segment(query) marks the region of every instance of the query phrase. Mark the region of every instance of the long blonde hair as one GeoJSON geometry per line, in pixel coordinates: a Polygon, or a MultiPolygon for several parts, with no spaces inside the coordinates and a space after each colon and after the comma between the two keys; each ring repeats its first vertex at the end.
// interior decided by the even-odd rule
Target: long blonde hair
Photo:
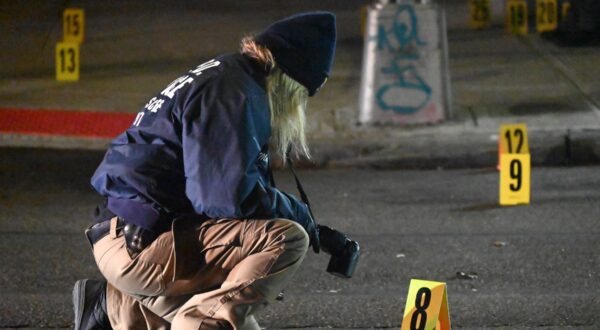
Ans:
{"type": "Polygon", "coordinates": [[[241,43],[241,52],[246,55],[252,58],[269,70],[269,74],[266,79],[266,85],[269,102],[271,117],[271,133],[270,147],[285,161],[285,156],[288,151],[293,155],[297,156],[304,156],[310,159],[310,153],[307,145],[305,132],[306,126],[306,118],[305,114],[308,97],[308,90],[302,85],[290,77],[277,66],[271,53],[266,47],[258,44],[250,37],[245,37],[241,43]]]}

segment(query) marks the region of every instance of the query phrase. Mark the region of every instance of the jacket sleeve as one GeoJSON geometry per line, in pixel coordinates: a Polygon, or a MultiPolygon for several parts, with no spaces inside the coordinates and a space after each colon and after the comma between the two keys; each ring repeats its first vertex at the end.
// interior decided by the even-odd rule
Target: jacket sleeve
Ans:
{"type": "Polygon", "coordinates": [[[201,95],[196,95],[185,106],[182,121],[182,140],[184,167],[186,178],[186,194],[196,212],[212,218],[285,218],[296,221],[308,229],[311,221],[307,206],[291,196],[271,187],[258,169],[258,159],[262,146],[266,144],[270,135],[270,120],[268,106],[264,97],[243,94],[232,88],[219,88],[213,92],[209,90],[201,95]]]}

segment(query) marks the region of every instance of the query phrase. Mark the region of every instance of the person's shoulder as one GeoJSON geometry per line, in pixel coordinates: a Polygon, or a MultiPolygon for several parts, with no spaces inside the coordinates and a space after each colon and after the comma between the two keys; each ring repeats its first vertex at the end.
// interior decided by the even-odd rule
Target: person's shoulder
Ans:
{"type": "Polygon", "coordinates": [[[268,102],[267,95],[264,89],[264,77],[259,75],[258,77],[247,57],[239,53],[218,56],[198,66],[196,71],[190,69],[190,74],[197,75],[195,85],[188,96],[185,108],[188,115],[197,114],[201,111],[218,112],[228,111],[232,112],[247,111],[252,113],[268,108],[268,102]]]}
{"type": "Polygon", "coordinates": [[[261,96],[265,94],[264,85],[265,74],[257,73],[249,58],[239,53],[224,54],[214,59],[220,63],[220,70],[211,77],[210,84],[217,88],[233,92],[237,92],[249,96],[261,96]]]}

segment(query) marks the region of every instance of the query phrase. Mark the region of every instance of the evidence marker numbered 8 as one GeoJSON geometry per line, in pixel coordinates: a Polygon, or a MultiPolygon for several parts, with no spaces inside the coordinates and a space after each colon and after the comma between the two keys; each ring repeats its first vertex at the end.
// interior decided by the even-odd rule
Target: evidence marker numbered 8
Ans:
{"type": "Polygon", "coordinates": [[[499,145],[500,151],[500,190],[499,188],[500,205],[530,204],[530,190],[531,162],[526,124],[513,124],[511,125],[502,125],[500,129],[500,141],[499,145]]]}
{"type": "Polygon", "coordinates": [[[400,330],[450,330],[450,322],[446,287],[446,283],[411,279],[402,323],[400,330]]]}

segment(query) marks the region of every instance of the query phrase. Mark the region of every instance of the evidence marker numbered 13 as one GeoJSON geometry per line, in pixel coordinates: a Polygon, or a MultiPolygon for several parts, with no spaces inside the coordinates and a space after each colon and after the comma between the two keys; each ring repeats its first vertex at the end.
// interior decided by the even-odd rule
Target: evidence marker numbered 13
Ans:
{"type": "Polygon", "coordinates": [[[448,305],[446,287],[446,283],[411,279],[402,323],[401,330],[450,330],[450,322],[448,305]]]}
{"type": "Polygon", "coordinates": [[[79,81],[79,44],[70,42],[62,42],[56,44],[56,80],[61,81],[79,81]]]}
{"type": "Polygon", "coordinates": [[[513,124],[511,125],[502,125],[500,129],[500,187],[499,191],[500,199],[500,205],[530,204],[530,189],[531,163],[526,125],[524,124],[513,124]]]}

